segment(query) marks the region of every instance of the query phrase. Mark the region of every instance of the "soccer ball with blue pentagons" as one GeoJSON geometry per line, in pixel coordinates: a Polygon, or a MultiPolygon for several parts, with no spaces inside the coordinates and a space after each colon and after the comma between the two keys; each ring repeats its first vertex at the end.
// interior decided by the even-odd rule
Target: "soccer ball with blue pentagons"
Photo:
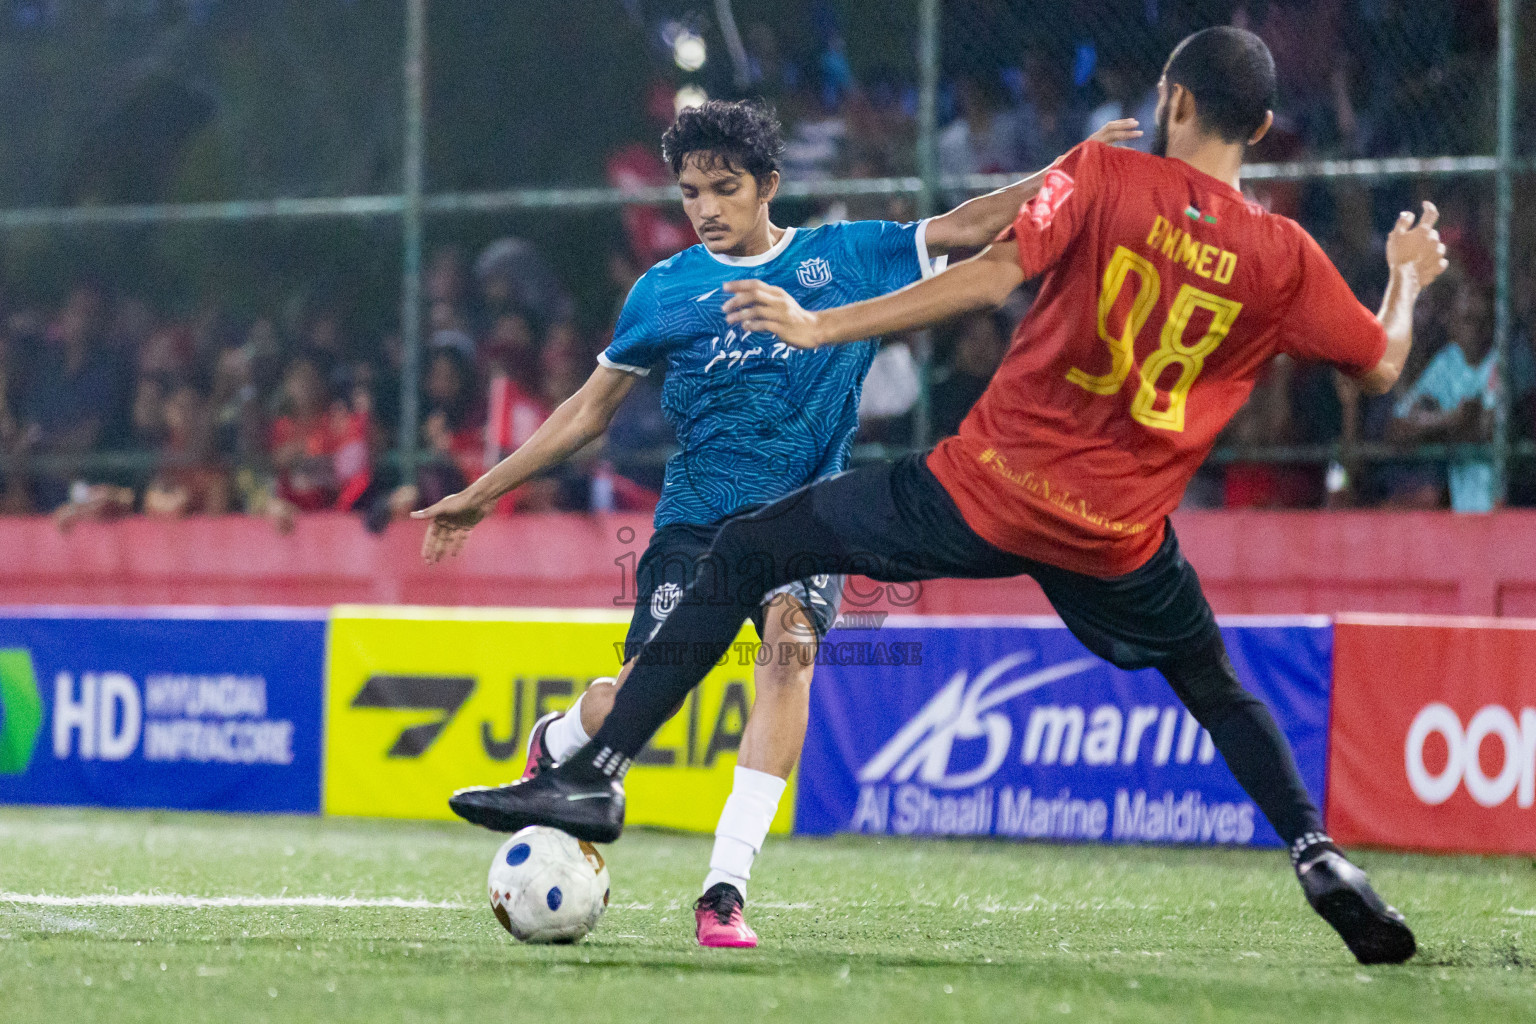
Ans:
{"type": "Polygon", "coordinates": [[[487,886],[493,911],[504,928],[520,941],[538,943],[577,942],[595,927],[607,907],[609,892],[609,875],[602,857],[592,845],[577,840],[561,830],[533,825],[514,834],[499,848],[490,868],[487,886]]]}

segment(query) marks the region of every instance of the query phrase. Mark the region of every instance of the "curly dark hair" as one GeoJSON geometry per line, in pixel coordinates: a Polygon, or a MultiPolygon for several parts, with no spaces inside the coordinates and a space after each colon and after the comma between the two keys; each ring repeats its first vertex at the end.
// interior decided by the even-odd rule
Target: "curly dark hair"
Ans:
{"type": "Polygon", "coordinates": [[[662,151],[675,176],[681,172],[685,157],[694,153],[702,154],[700,159],[706,167],[722,166],[733,171],[747,171],[760,183],[771,173],[778,170],[784,149],[781,124],[773,111],[760,102],[711,100],[700,106],[683,110],[662,137],[662,151]]]}

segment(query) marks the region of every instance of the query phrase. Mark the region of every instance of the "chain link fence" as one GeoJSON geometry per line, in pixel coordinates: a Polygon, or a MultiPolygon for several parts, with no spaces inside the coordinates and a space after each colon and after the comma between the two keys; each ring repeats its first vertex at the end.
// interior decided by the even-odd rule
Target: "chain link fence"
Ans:
{"type": "MultiPolygon", "coordinates": [[[[1075,0],[1052,6],[993,0],[606,0],[544,5],[473,0],[8,0],[0,5],[0,313],[0,480],[9,510],[271,511],[278,520],[309,507],[357,507],[380,525],[403,506],[481,471],[581,382],[628,286],[648,265],[693,241],[656,144],[678,106],[707,97],[763,97],[782,114],[789,142],[779,224],[866,217],[912,219],[1039,168],[1113,116],[1136,116],[1150,129],[1159,69],[1178,38],[1208,24],[1237,23],[1262,34],[1275,53],[1281,88],[1276,127],[1246,171],[1250,193],[1313,231],[1368,305],[1381,295],[1381,240],[1397,210],[1434,197],[1458,267],[1426,307],[1409,381],[1449,345],[1497,369],[1481,414],[1421,418],[1398,396],[1363,402],[1328,373],[1280,364],[1264,380],[1192,489],[1191,502],[1214,505],[1443,505],[1465,465],[1488,467],[1487,493],[1535,502],[1532,323],[1536,310],[1536,228],[1511,207],[1536,158],[1536,4],[1514,0],[1075,0]]],[[[978,317],[888,344],[866,387],[859,456],[924,445],[951,429],[987,381],[1027,295],[1001,317],[978,317]]],[[[606,448],[516,498],[521,508],[643,507],[670,441],[652,386],[625,408],[606,448]]]]}

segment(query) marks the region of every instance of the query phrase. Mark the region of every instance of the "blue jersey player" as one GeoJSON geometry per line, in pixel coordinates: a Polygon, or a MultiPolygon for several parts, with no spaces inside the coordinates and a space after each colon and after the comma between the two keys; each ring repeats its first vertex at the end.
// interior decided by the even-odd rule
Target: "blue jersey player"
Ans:
{"type": "MultiPolygon", "coordinates": [[[[594,682],[570,710],[541,718],[530,735],[527,773],[534,774],[582,746],[606,717],[636,653],[653,636],[689,583],[720,522],[845,468],[856,427],[860,390],[880,339],[808,351],[795,349],[768,333],[744,331],[726,323],[724,283],[752,277],[787,290],[805,309],[826,309],[895,291],[936,273],[948,251],[987,245],[1038,191],[1040,174],[919,223],[841,222],[808,229],[775,226],[767,210],[779,187],[780,127],[771,112],[751,103],[713,101],[682,113],[661,140],[700,244],[656,265],[637,282],[625,303],[612,341],[585,386],[555,412],[528,442],[462,492],[414,515],[430,522],[422,553],[428,563],[459,551],[469,530],[502,495],[599,438],[636,379],[664,364],[663,406],[681,448],[668,463],[652,539],[636,568],[637,601],[619,677],[594,682]]],[[[721,815],[703,895],[696,906],[696,938],[706,946],[755,946],[757,939],[742,917],[747,881],[803,742],[816,647],[836,618],[842,579],[815,575],[770,593],[753,618],[760,638],[776,654],[755,668],[756,699],[741,740],[732,792],[721,815]]],[[[1095,138],[1113,142],[1138,136],[1133,120],[1102,128],[1095,138]]]]}

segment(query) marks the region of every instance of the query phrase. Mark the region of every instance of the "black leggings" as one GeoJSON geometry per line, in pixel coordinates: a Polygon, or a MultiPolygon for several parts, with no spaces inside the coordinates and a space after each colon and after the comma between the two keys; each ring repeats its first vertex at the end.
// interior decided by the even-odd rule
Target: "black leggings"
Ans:
{"type": "Polygon", "coordinates": [[[770,588],[822,573],[861,574],[886,583],[942,578],[1034,577],[1072,632],[1094,653],[1123,669],[1158,668],[1193,715],[1206,728],[1236,777],[1287,844],[1307,832],[1322,832],[1321,817],[1302,784],[1287,742],[1264,705],[1241,687],[1195,573],[1182,556],[1170,524],[1158,552],[1143,566],[1119,578],[1099,579],[1041,563],[998,549],[972,531],[921,456],[867,466],[816,483],[721,527],[692,587],[644,649],[592,746],[633,757],[729,648],[742,625],[770,588]]]}

